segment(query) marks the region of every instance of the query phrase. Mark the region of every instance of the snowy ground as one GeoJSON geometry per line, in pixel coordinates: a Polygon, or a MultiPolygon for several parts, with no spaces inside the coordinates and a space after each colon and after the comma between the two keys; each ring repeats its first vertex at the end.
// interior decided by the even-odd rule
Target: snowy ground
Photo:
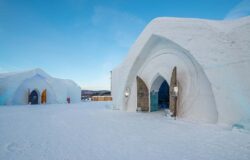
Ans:
{"type": "Polygon", "coordinates": [[[108,109],[109,103],[99,102],[87,102],[83,103],[68,105],[25,106],[14,106],[0,107],[0,160],[7,160],[13,159],[18,160],[38,160],[42,159],[47,160],[80,160],[105,160],[103,159],[112,160],[162,160],[179,160],[183,159],[188,160],[214,160],[212,159],[220,160],[224,159],[239,160],[250,160],[250,134],[223,129],[217,126],[184,122],[179,120],[170,120],[163,116],[163,112],[149,113],[131,113],[112,110],[108,109]]]}

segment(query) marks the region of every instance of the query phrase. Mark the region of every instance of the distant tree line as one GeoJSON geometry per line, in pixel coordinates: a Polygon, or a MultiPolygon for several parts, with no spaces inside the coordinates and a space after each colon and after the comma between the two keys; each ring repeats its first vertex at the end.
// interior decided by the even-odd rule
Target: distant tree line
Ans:
{"type": "Polygon", "coordinates": [[[93,96],[110,96],[111,95],[111,91],[105,90],[96,91],[90,90],[82,90],[81,93],[82,100],[83,99],[91,98],[93,96]]]}

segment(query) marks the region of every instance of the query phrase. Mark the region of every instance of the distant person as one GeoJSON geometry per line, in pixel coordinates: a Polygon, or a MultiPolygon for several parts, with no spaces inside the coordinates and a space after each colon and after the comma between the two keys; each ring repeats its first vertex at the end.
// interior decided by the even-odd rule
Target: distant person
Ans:
{"type": "Polygon", "coordinates": [[[70,97],[67,97],[67,102],[69,105],[70,101],[70,97]]]}

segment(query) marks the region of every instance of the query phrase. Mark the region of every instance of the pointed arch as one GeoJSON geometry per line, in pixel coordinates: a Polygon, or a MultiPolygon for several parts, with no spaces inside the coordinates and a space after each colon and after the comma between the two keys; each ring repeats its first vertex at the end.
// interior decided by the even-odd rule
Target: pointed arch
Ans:
{"type": "Polygon", "coordinates": [[[154,77],[151,83],[150,92],[150,112],[157,111],[161,108],[168,108],[169,104],[169,85],[167,81],[161,74],[157,73],[154,77]]]}
{"type": "Polygon", "coordinates": [[[157,91],[157,93],[161,85],[165,80],[166,82],[166,80],[162,75],[158,73],[154,78],[152,82],[151,83],[150,91],[157,91]]]}
{"type": "Polygon", "coordinates": [[[122,73],[127,73],[124,80],[123,84],[120,91],[124,93],[126,88],[131,88],[131,93],[129,97],[121,97],[121,101],[119,101],[119,105],[126,109],[131,110],[136,110],[136,103],[138,98],[136,96],[132,96],[134,90],[136,93],[136,86],[137,82],[135,80],[137,76],[143,77],[146,84],[150,84],[152,79],[152,74],[159,73],[163,73],[165,78],[170,82],[172,70],[173,70],[174,66],[177,66],[179,75],[178,78],[179,91],[178,102],[178,117],[194,120],[198,119],[202,121],[215,123],[218,119],[218,114],[213,93],[210,82],[201,66],[192,54],[187,50],[170,39],[158,35],[153,34],[143,41],[143,45],[139,45],[141,46],[140,50],[133,51],[134,53],[133,57],[129,55],[128,61],[126,61],[127,72],[122,73]]]}
{"type": "Polygon", "coordinates": [[[34,89],[34,91],[33,89],[29,95],[29,100],[30,104],[33,104],[31,105],[35,104],[39,104],[39,95],[40,95],[38,90],[36,89],[34,89]]]}

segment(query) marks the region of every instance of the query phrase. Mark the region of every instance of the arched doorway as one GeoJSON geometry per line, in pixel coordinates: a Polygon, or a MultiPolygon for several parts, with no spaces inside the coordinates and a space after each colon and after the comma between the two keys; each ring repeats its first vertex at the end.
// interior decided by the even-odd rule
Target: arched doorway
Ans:
{"type": "Polygon", "coordinates": [[[46,103],[47,99],[47,95],[46,91],[47,93],[46,89],[44,90],[43,91],[41,95],[41,103],[44,104],[46,103]]]}
{"type": "Polygon", "coordinates": [[[38,94],[36,90],[34,90],[30,93],[29,98],[29,102],[32,104],[38,104],[38,94]]]}
{"type": "Polygon", "coordinates": [[[155,111],[159,111],[157,110],[161,109],[169,108],[169,86],[167,82],[162,76],[158,76],[154,81],[152,84],[150,92],[150,110],[151,112],[155,111]]]}
{"type": "Polygon", "coordinates": [[[141,78],[137,76],[137,109],[138,109],[142,111],[149,111],[149,100],[148,102],[149,98],[148,100],[149,96],[148,89],[145,83],[141,78]]]}

